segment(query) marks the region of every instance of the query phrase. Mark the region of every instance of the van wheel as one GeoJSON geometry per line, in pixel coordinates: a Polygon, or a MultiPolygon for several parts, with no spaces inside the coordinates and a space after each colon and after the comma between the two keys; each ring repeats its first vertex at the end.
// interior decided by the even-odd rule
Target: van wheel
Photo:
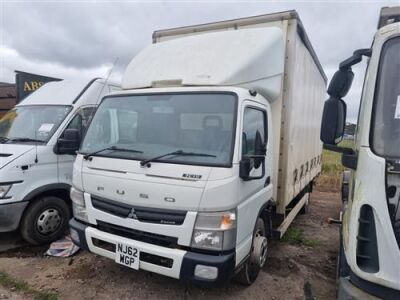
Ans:
{"type": "Polygon", "coordinates": [[[235,280],[244,285],[250,286],[256,279],[260,271],[265,264],[268,252],[268,241],[266,235],[265,225],[263,220],[260,217],[257,221],[255,230],[253,236],[253,243],[251,252],[250,256],[245,263],[240,272],[236,275],[235,280]]]}
{"type": "Polygon", "coordinates": [[[32,244],[36,245],[49,243],[58,239],[63,236],[68,227],[68,222],[71,216],[70,210],[67,204],[63,199],[53,196],[47,196],[41,198],[29,205],[23,216],[20,229],[23,239],[32,244]]]}

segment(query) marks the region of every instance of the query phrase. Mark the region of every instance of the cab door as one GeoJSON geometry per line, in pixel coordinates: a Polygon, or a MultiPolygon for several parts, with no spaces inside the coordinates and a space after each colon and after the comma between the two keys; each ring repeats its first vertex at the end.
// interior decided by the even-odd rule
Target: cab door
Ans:
{"type": "MultiPolygon", "coordinates": [[[[79,109],[75,114],[62,133],[58,138],[63,138],[66,129],[77,129],[80,133],[81,140],[83,140],[84,136],[97,107],[95,106],[87,106],[79,109]]],[[[58,156],[58,181],[64,183],[71,184],[72,180],[72,171],[74,160],[75,162],[76,155],[69,155],[63,154],[58,156]]]]}
{"type": "Polygon", "coordinates": [[[240,251],[237,258],[239,261],[249,253],[251,246],[251,241],[255,225],[261,209],[273,196],[272,179],[273,162],[272,161],[272,147],[269,140],[269,134],[272,123],[269,116],[270,108],[254,101],[244,101],[241,110],[241,139],[240,144],[241,148],[240,159],[241,161],[255,155],[256,151],[256,136],[260,134],[262,142],[266,148],[264,160],[264,172],[262,164],[258,167],[253,158],[250,158],[250,170],[248,179],[239,178],[239,193],[238,220],[238,230],[237,234],[238,242],[243,240],[243,245],[239,246],[240,251]]]}

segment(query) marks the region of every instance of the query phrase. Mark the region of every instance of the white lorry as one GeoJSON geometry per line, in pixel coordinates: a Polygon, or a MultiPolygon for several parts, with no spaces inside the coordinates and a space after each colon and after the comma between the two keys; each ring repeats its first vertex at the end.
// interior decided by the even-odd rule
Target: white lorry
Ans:
{"type": "Polygon", "coordinates": [[[330,84],[328,90],[330,97],[325,103],[321,132],[321,139],[327,149],[343,153],[341,163],[350,170],[344,173],[342,200],[343,204],[341,238],[338,267],[339,290],[338,299],[400,299],[400,92],[400,7],[382,8],[377,30],[371,48],[356,50],[352,56],[341,63],[330,84]],[[368,65],[365,76],[354,145],[351,149],[337,146],[343,136],[344,123],[346,118],[346,104],[342,99],[350,89],[353,77],[352,66],[360,62],[363,56],[368,57],[368,65]]]}
{"type": "Polygon", "coordinates": [[[48,83],[26,98],[0,120],[0,232],[6,232],[15,230],[19,228],[25,240],[34,244],[47,243],[58,238],[66,232],[71,214],[69,192],[72,179],[72,168],[76,153],[70,149],[71,145],[70,139],[79,140],[83,135],[101,97],[118,87],[112,84],[105,83],[104,79],[95,79],[91,81],[64,81],[48,83]]]}
{"type": "Polygon", "coordinates": [[[307,202],[314,178],[320,173],[322,144],[319,139],[322,111],[325,94],[325,76],[296,12],[280,13],[154,32],[154,43],[148,46],[131,61],[123,77],[122,90],[105,97],[99,106],[80,149],[74,166],[72,194],[74,217],[70,222],[71,234],[74,241],[83,248],[116,261],[133,269],[143,269],[186,281],[212,286],[225,282],[235,274],[244,284],[252,284],[267,259],[268,239],[280,238],[296,215],[307,202]]]}

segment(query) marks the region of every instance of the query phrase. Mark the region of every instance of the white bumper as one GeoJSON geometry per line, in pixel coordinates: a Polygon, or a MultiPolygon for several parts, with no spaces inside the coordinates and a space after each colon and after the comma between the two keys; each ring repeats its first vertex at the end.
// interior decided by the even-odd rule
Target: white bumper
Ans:
{"type": "Polygon", "coordinates": [[[139,264],[139,268],[145,270],[157,273],[178,279],[180,278],[181,267],[183,258],[187,251],[176,249],[167,248],[134,240],[104,232],[92,227],[86,227],[85,233],[87,244],[90,251],[99,255],[115,260],[116,253],[96,246],[93,243],[92,237],[93,238],[116,245],[119,242],[139,249],[139,251],[167,258],[172,259],[173,263],[171,268],[165,267],[142,261],[139,264]]]}

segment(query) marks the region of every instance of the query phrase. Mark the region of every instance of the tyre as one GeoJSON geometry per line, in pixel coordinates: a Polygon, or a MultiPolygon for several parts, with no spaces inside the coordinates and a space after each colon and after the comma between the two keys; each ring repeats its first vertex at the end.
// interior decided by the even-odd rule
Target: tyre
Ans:
{"type": "Polygon", "coordinates": [[[240,272],[236,275],[235,280],[244,285],[250,286],[256,279],[260,271],[265,264],[268,252],[268,241],[266,235],[265,225],[263,220],[260,217],[257,221],[253,236],[253,243],[251,251],[250,256],[244,264],[240,272]]]}
{"type": "Polygon", "coordinates": [[[26,210],[22,219],[20,229],[23,239],[32,244],[36,245],[49,243],[62,237],[65,233],[68,227],[68,222],[71,216],[70,208],[63,199],[53,196],[47,196],[40,198],[30,204],[26,210]]]}

